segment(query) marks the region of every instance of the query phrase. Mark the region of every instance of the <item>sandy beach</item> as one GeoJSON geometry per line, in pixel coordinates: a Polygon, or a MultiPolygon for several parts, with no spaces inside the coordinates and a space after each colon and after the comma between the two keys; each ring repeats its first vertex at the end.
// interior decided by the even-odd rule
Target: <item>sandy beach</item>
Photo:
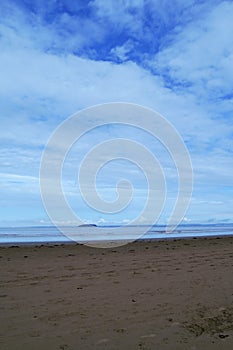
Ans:
{"type": "Polygon", "coordinates": [[[37,350],[41,349],[80,350],[105,349],[109,350],[200,349],[233,349],[233,237],[164,240],[135,242],[118,248],[104,249],[97,249],[75,244],[71,245],[48,245],[0,247],[1,274],[0,303],[0,350],[37,350]]]}

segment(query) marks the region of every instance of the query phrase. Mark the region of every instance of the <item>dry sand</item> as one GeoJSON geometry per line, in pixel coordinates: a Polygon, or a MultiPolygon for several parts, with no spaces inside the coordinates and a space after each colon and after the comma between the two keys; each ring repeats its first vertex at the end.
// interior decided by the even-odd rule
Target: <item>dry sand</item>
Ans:
{"type": "Polygon", "coordinates": [[[233,236],[223,238],[210,238],[137,242],[113,249],[96,249],[78,245],[61,245],[14,247],[0,247],[1,264],[0,313],[0,350],[36,350],[40,349],[85,350],[102,349],[113,350],[196,349],[200,350],[211,349],[233,349],[233,236]]]}

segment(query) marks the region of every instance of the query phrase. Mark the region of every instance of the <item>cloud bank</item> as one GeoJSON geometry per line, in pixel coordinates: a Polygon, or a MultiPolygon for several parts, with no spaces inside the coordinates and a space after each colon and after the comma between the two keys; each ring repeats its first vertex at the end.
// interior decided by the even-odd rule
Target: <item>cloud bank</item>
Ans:
{"type": "MultiPolygon", "coordinates": [[[[0,61],[1,70],[0,97],[1,187],[1,205],[5,208],[0,217],[0,222],[13,221],[18,222],[20,218],[34,222],[47,219],[40,199],[38,178],[41,154],[50,135],[56,127],[70,115],[81,109],[95,104],[117,101],[137,103],[154,109],[165,116],[177,129],[183,138],[191,155],[195,177],[193,198],[187,217],[194,222],[213,220],[233,220],[231,211],[232,199],[233,97],[232,91],[233,73],[233,22],[233,5],[231,1],[180,1],[153,1],[131,0],[118,2],[99,0],[81,2],[17,0],[1,4],[0,42],[1,46],[0,61]]],[[[142,133],[135,137],[156,151],[167,173],[170,198],[160,222],[164,222],[176,192],[172,179],[175,169],[161,149],[142,133]]],[[[89,137],[79,145],[80,149],[87,149],[95,140],[120,134],[122,131],[109,128],[89,137]]],[[[133,177],[138,193],[133,208],[137,209],[146,191],[140,179],[133,177]]],[[[67,192],[73,193],[68,181],[73,168],[67,160],[67,192]]],[[[114,174],[114,167],[106,171],[105,181],[114,174]]],[[[83,218],[96,215],[83,208],[83,218]]],[[[103,189],[101,194],[109,199],[109,192],[103,189]]],[[[81,211],[81,202],[75,202],[77,209],[81,211]]],[[[115,221],[128,219],[119,215],[115,221]]],[[[129,129],[125,134],[131,137],[132,133],[129,129]]],[[[93,217],[99,220],[107,218],[93,217]]],[[[128,174],[132,170],[129,165],[128,174]]]]}

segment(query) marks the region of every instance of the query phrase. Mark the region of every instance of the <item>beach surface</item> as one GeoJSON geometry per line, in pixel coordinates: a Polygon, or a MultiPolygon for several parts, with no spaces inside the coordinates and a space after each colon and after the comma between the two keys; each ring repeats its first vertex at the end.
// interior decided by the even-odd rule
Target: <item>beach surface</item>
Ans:
{"type": "Polygon", "coordinates": [[[118,248],[102,249],[92,248],[77,244],[0,247],[1,276],[0,295],[0,350],[37,350],[41,349],[60,350],[117,350],[122,349],[126,350],[201,349],[233,349],[233,237],[159,240],[135,242],[118,248]]]}

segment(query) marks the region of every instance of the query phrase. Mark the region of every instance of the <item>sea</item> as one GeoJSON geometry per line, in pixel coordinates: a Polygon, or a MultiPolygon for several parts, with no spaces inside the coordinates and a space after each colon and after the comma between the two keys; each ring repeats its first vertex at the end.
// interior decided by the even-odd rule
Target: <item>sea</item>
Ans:
{"type": "Polygon", "coordinates": [[[82,243],[94,240],[105,240],[124,239],[129,240],[142,239],[159,239],[199,237],[220,236],[233,235],[233,223],[229,223],[225,224],[201,224],[191,225],[187,224],[178,226],[173,232],[167,232],[166,227],[162,225],[146,226],[123,226],[125,227],[115,225],[107,226],[96,226],[88,225],[80,227],[64,227],[64,232],[68,232],[68,235],[63,234],[59,229],[54,226],[8,227],[0,227],[0,245],[24,244],[45,243],[68,243],[74,241],[82,243]]]}

